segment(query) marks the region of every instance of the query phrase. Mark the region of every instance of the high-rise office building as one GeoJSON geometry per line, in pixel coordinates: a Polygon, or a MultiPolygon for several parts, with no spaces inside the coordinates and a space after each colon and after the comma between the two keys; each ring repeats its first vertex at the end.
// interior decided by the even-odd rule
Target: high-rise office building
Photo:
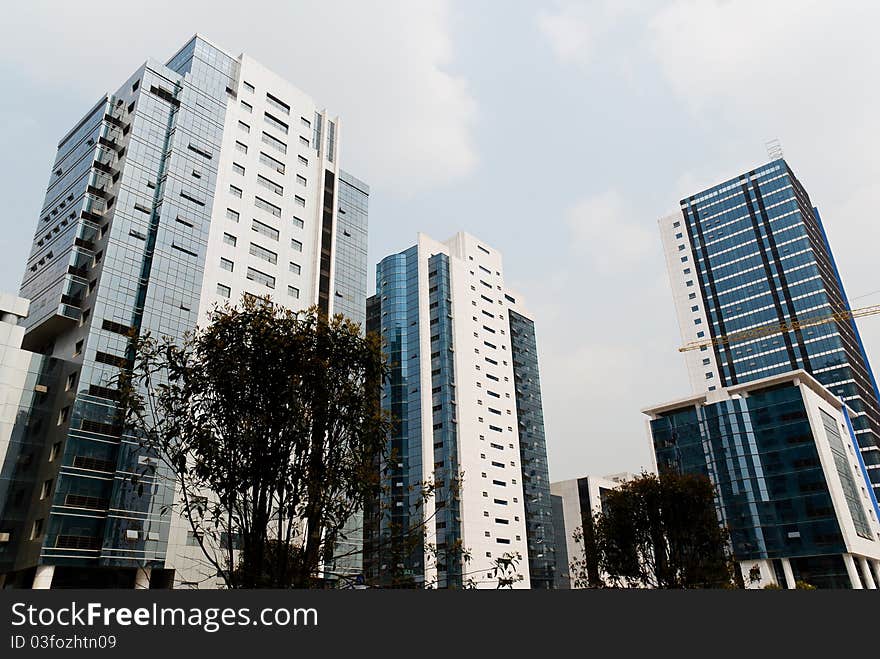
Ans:
{"type": "Polygon", "coordinates": [[[854,320],[846,318],[802,327],[797,323],[851,309],[818,211],[785,160],[778,159],[681,200],[681,211],[659,221],[683,342],[707,341],[769,325],[784,325],[790,329],[735,342],[719,342],[686,352],[689,375],[695,392],[716,390],[799,369],[809,372],[849,406],[864,461],[874,488],[880,494],[880,395],[854,320]]]}
{"type": "Polygon", "coordinates": [[[803,369],[706,392],[646,409],[659,473],[670,471],[704,475],[713,482],[718,519],[730,532],[730,546],[746,587],[759,588],[771,584],[794,589],[799,580],[821,588],[876,588],[880,581],[880,513],[859,450],[848,406],[803,369]]]}
{"type": "MultiPolygon", "coordinates": [[[[339,178],[335,257],[335,280],[333,310],[360,324],[364,331],[366,326],[368,212],[370,190],[368,184],[341,170],[339,178]]],[[[325,578],[343,588],[354,586],[363,573],[363,513],[358,511],[343,527],[334,550],[334,557],[325,564],[323,571],[325,578]]]]}
{"type": "Polygon", "coordinates": [[[382,388],[382,405],[394,418],[387,459],[380,467],[385,487],[382,495],[367,513],[365,574],[370,582],[380,585],[459,587],[471,582],[481,587],[496,587],[495,560],[518,555],[517,573],[523,577],[515,587],[552,588],[556,563],[534,325],[519,299],[505,287],[500,253],[470,235],[461,232],[443,244],[420,233],[416,246],[383,259],[377,266],[376,294],[367,301],[367,329],[382,334],[391,370],[390,380],[382,388]],[[436,486],[432,496],[422,497],[425,484],[436,486]]]}
{"type": "Polygon", "coordinates": [[[554,513],[554,527],[558,537],[562,536],[564,545],[557,543],[557,554],[562,555],[563,548],[568,561],[557,566],[557,570],[566,588],[587,587],[582,582],[601,578],[599,569],[592,557],[588,557],[583,539],[576,541],[575,534],[589,534],[592,529],[592,519],[602,511],[605,498],[608,492],[617,488],[626,481],[632,479],[635,475],[628,473],[621,473],[602,477],[588,476],[551,483],[551,495],[557,507],[554,513]],[[579,572],[571,574],[571,564],[578,561],[579,572]]]}
{"type": "Polygon", "coordinates": [[[46,496],[24,493],[6,547],[0,550],[0,572],[15,586],[126,586],[211,585],[213,578],[184,526],[166,510],[174,499],[173,486],[158,473],[142,477],[143,493],[133,486],[128,474],[159,469],[140,450],[137,440],[117,425],[113,379],[132,362],[132,333],[179,337],[205,321],[216,303],[237,302],[243,294],[271,295],[274,301],[297,310],[317,304],[324,312],[351,311],[365,294],[364,239],[367,205],[357,200],[343,237],[337,235],[340,189],[366,190],[356,179],[343,185],[339,164],[340,122],[301,91],[246,55],[235,57],[196,35],[164,65],[149,59],[114,92],[102,97],[60,140],[21,290],[32,302],[25,325],[24,348],[40,354],[45,363],[37,382],[46,411],[27,424],[28,469],[18,482],[33,491],[46,489],[46,496]],[[358,272],[339,272],[358,261],[358,272]],[[335,258],[341,245],[348,256],[335,258]]]}

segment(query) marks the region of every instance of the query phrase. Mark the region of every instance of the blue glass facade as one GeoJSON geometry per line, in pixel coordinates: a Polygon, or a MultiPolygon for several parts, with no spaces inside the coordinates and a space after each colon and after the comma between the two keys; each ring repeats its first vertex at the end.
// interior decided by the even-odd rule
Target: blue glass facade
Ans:
{"type": "MultiPolygon", "coordinates": [[[[341,314],[365,327],[366,318],[367,250],[369,187],[366,183],[345,172],[341,172],[339,178],[334,276],[335,288],[333,310],[335,314],[341,314]]],[[[351,584],[351,578],[363,573],[363,514],[359,511],[341,530],[342,537],[337,543],[334,553],[334,558],[330,560],[325,571],[330,580],[338,579],[342,588],[351,584]]]]}
{"type": "Polygon", "coordinates": [[[391,376],[382,388],[381,405],[395,420],[387,446],[388,455],[381,466],[383,493],[370,512],[366,535],[365,573],[369,582],[384,585],[405,585],[409,582],[416,584],[424,581],[424,541],[409,531],[422,527],[424,511],[421,504],[420,487],[422,470],[420,376],[419,335],[418,251],[415,246],[407,251],[387,257],[377,265],[377,293],[368,303],[369,315],[368,330],[382,336],[391,376]]]}
{"type": "MultiPolygon", "coordinates": [[[[818,212],[807,193],[785,161],[779,159],[681,201],[684,231],[693,253],[700,294],[708,325],[708,339],[766,325],[794,323],[850,309],[818,212]]],[[[844,320],[793,329],[760,338],[713,345],[719,373],[708,375],[710,387],[734,385],[798,369],[804,369],[846,402],[854,412],[852,421],[874,489],[880,487],[880,396],[854,321],[844,320]]]]}
{"type": "Polygon", "coordinates": [[[149,61],[114,94],[105,98],[61,141],[20,294],[34,300],[24,347],[45,354],[56,373],[48,424],[31,429],[42,453],[34,458],[55,481],[52,499],[31,509],[31,518],[43,530],[19,549],[15,570],[43,563],[62,567],[55,572],[55,585],[126,585],[133,571],[103,571],[100,583],[88,577],[90,567],[163,568],[166,551],[174,487],[119,421],[112,382],[120,370],[129,366],[133,357],[131,337],[146,332],[179,338],[196,324],[227,97],[236,88],[237,62],[200,38],[194,38],[165,66],[149,61]],[[140,486],[132,485],[132,473],[141,474],[140,486]],[[52,461],[49,457],[60,445],[61,457],[52,461]]]}
{"type": "Polygon", "coordinates": [[[528,318],[510,309],[508,313],[510,329],[520,452],[525,510],[529,568],[531,587],[535,589],[550,589],[555,587],[555,574],[558,568],[556,554],[558,547],[555,533],[551,498],[546,445],[534,323],[528,318]]]}
{"type": "Polygon", "coordinates": [[[335,262],[335,284],[334,313],[340,313],[364,326],[365,320],[367,290],[367,245],[369,200],[370,188],[366,183],[345,172],[341,172],[339,178],[335,262]]]}
{"type": "Polygon", "coordinates": [[[428,257],[427,284],[429,299],[431,409],[433,452],[425,456],[422,444],[422,377],[420,360],[418,247],[413,247],[405,252],[387,257],[377,267],[377,294],[369,300],[368,330],[381,333],[392,374],[382,393],[382,406],[396,420],[388,444],[389,455],[382,469],[384,492],[382,499],[374,508],[374,517],[367,534],[367,575],[371,582],[383,585],[423,584],[426,562],[437,571],[436,588],[459,588],[463,582],[460,497],[457,438],[449,257],[441,253],[428,257]],[[421,493],[427,483],[433,483],[433,514],[426,515],[421,493]],[[426,545],[422,530],[436,540],[426,545]]]}
{"type": "MultiPolygon", "coordinates": [[[[796,578],[820,587],[850,587],[850,581],[841,555],[847,551],[801,390],[791,381],[712,403],[691,404],[655,414],[649,422],[659,470],[707,475],[715,485],[719,520],[728,528],[735,560],[742,561],[789,559],[796,578]]],[[[857,446],[854,436],[842,436],[837,419],[820,409],[824,430],[857,535],[871,539],[871,533],[843,442],[857,446]]],[[[785,583],[780,571],[779,583],[785,583]]]]}

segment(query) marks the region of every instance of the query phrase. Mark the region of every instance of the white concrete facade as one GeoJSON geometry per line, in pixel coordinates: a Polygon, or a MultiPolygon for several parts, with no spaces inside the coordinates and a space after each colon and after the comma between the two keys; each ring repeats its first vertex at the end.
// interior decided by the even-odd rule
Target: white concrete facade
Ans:
{"type": "MultiPolygon", "coordinates": [[[[274,302],[294,310],[303,310],[318,304],[325,177],[329,171],[334,177],[333,240],[330,251],[335,252],[341,145],[341,120],[318,105],[309,95],[245,54],[234,57],[239,63],[236,90],[228,95],[198,314],[198,326],[206,326],[213,308],[226,303],[239,304],[243,295],[270,296],[274,302]],[[253,279],[254,271],[269,278],[253,279]],[[322,124],[320,134],[314,130],[318,121],[322,124]],[[287,125],[286,129],[267,115],[287,125]]],[[[192,537],[189,523],[176,514],[172,517],[165,568],[175,570],[174,588],[222,588],[222,582],[192,537]]],[[[333,314],[335,259],[331,259],[328,307],[333,314]]],[[[144,587],[144,576],[138,572],[138,587],[144,587]]]]}
{"type": "MultiPolygon", "coordinates": [[[[446,242],[439,242],[421,233],[418,237],[419,269],[419,325],[423,456],[433,456],[431,360],[428,261],[431,256],[442,253],[449,257],[455,376],[458,465],[464,475],[461,487],[461,541],[473,558],[464,568],[479,587],[495,588],[497,584],[491,574],[496,559],[506,554],[519,555],[518,572],[523,578],[515,584],[515,588],[529,588],[528,555],[514,377],[507,311],[512,308],[522,315],[527,315],[509,293],[504,283],[501,253],[467,233],[459,233],[446,242]]],[[[422,480],[429,481],[433,476],[433,460],[423,459],[422,480]]],[[[436,579],[436,568],[426,561],[426,583],[436,579]]],[[[434,514],[432,499],[426,506],[425,518],[434,514]]],[[[429,524],[427,541],[433,543],[434,532],[429,524]]]]}
{"type": "MultiPolygon", "coordinates": [[[[6,293],[0,292],[0,468],[4,465],[18,416],[29,369],[34,354],[21,348],[25,329],[18,322],[28,316],[29,300],[6,293]]],[[[8,483],[0,479],[0,504],[6,500],[8,483]]],[[[0,543],[9,542],[6,529],[0,527],[0,543]]]]}
{"type": "MultiPolygon", "coordinates": [[[[674,301],[682,345],[708,339],[712,337],[700,292],[699,274],[696,269],[694,256],[685,229],[682,214],[678,212],[661,218],[658,222],[667,266],[667,273],[674,301]]],[[[683,353],[691,386],[694,392],[713,390],[720,384],[716,357],[713,350],[707,348],[687,351],[683,353]]]]}
{"type": "MultiPolygon", "coordinates": [[[[584,560],[584,547],[582,542],[575,542],[575,533],[582,530],[584,515],[594,516],[602,510],[602,490],[614,490],[627,480],[633,479],[634,475],[629,473],[622,473],[604,476],[589,476],[552,483],[550,487],[551,494],[561,497],[563,505],[563,520],[565,528],[566,548],[570,565],[557,568],[570,574],[571,563],[584,560]],[[589,511],[584,511],[581,500],[580,491],[581,483],[587,488],[589,505],[589,511]]],[[[577,588],[574,579],[571,579],[571,588],[577,588]]]]}
{"type": "MultiPolygon", "coordinates": [[[[242,294],[271,295],[275,302],[294,309],[304,309],[317,303],[319,280],[323,189],[327,170],[335,175],[334,194],[337,198],[341,131],[339,118],[330,114],[305,93],[246,55],[241,54],[237,96],[228,100],[207,252],[198,324],[203,324],[214,304],[240,301],[242,294]],[[275,278],[274,288],[248,278],[248,267],[275,278]],[[254,230],[254,221],[279,229],[279,236],[273,239],[254,230]],[[320,117],[322,128],[320,150],[313,143],[316,115],[320,117]],[[252,252],[252,244],[275,255],[275,264],[252,252]],[[279,208],[279,215],[256,205],[257,198],[279,208]],[[328,126],[332,123],[335,136],[332,154],[327,143],[328,126]],[[287,132],[265,119],[266,113],[288,125],[287,132]],[[229,286],[229,299],[218,292],[218,285],[229,286]],[[285,114],[273,98],[290,107],[285,114]],[[266,188],[266,181],[281,188],[266,188]],[[231,219],[229,211],[237,212],[237,219],[231,219]],[[224,268],[230,261],[233,265],[233,271],[224,268]],[[236,243],[231,245],[228,236],[234,237],[236,243]]],[[[259,254],[272,257],[256,248],[259,254]]]]}

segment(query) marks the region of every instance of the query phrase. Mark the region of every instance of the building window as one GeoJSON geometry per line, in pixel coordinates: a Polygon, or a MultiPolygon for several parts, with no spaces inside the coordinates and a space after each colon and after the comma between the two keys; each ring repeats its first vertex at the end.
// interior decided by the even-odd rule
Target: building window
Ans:
{"type": "Polygon", "coordinates": [[[301,273],[301,266],[298,264],[294,262],[290,262],[289,264],[289,268],[290,272],[295,273],[293,274],[300,275],[301,273]]]}
{"type": "Polygon", "coordinates": [[[255,256],[272,264],[277,264],[277,254],[257,244],[251,243],[249,253],[254,256],[255,256]]]}
{"type": "Polygon", "coordinates": [[[280,235],[278,230],[255,219],[252,222],[252,229],[258,233],[271,239],[277,241],[280,235]]]}
{"type": "Polygon", "coordinates": [[[41,537],[43,532],[43,519],[38,519],[33,522],[30,537],[31,540],[35,540],[41,537]]]}
{"type": "Polygon", "coordinates": [[[250,114],[253,110],[253,106],[246,102],[242,100],[241,102],[241,106],[244,110],[246,112],[250,114]]]}
{"type": "Polygon", "coordinates": [[[78,372],[74,372],[69,374],[66,381],[65,390],[68,391],[75,388],[78,372]]]}
{"type": "Polygon", "coordinates": [[[221,269],[227,271],[232,272],[234,269],[234,262],[228,259],[221,257],[220,261],[220,265],[221,269]]]}
{"type": "Polygon", "coordinates": [[[285,173],[285,164],[263,152],[260,152],[259,161],[263,164],[273,169],[277,172],[281,174],[285,173]]]}
{"type": "Polygon", "coordinates": [[[238,125],[240,130],[241,130],[246,133],[250,133],[250,126],[246,123],[242,121],[239,120],[238,125]]]}
{"type": "Polygon", "coordinates": [[[277,151],[283,154],[287,154],[287,145],[280,140],[264,132],[262,134],[262,141],[277,151]]]}
{"type": "Polygon", "coordinates": [[[244,154],[247,154],[248,150],[248,149],[247,145],[239,141],[236,141],[235,146],[236,150],[244,154]]]}
{"type": "Polygon", "coordinates": [[[311,124],[310,120],[304,117],[301,117],[301,125],[306,128],[311,128],[311,124]]]}
{"type": "Polygon", "coordinates": [[[233,173],[244,176],[245,172],[245,168],[241,165],[237,163],[233,163],[232,167],[233,173]]]}
{"type": "Polygon", "coordinates": [[[300,229],[304,228],[304,222],[301,218],[294,216],[293,215],[292,221],[295,227],[300,229]]]}
{"type": "Polygon", "coordinates": [[[224,298],[230,298],[231,294],[231,287],[221,284],[217,284],[217,294],[224,298]]]}
{"type": "Polygon", "coordinates": [[[298,159],[299,163],[300,164],[304,166],[308,166],[308,159],[301,155],[298,155],[298,159]]]}
{"type": "Polygon", "coordinates": [[[44,481],[41,487],[40,496],[40,500],[44,500],[50,495],[52,487],[54,480],[50,479],[45,481],[44,481]]]}
{"type": "Polygon", "coordinates": [[[262,284],[271,289],[275,289],[275,278],[254,268],[248,267],[246,278],[249,280],[262,284]]]}
{"type": "Polygon", "coordinates": [[[232,246],[236,246],[237,242],[237,238],[235,236],[228,233],[223,233],[223,241],[224,243],[232,246]]]}
{"type": "Polygon", "coordinates": [[[255,87],[250,83],[246,81],[243,81],[243,87],[246,91],[250,93],[254,93],[255,91],[255,87]]]}
{"type": "Polygon", "coordinates": [[[290,106],[268,92],[266,95],[266,100],[268,105],[281,112],[284,114],[289,115],[290,111],[290,106]]]}
{"type": "Polygon", "coordinates": [[[300,293],[299,289],[295,287],[291,286],[288,286],[287,289],[290,296],[296,299],[299,299],[300,293]]]}
{"type": "Polygon", "coordinates": [[[295,202],[298,206],[303,207],[305,207],[306,201],[305,199],[299,196],[295,196],[295,202]]]}
{"type": "Polygon", "coordinates": [[[229,190],[230,194],[238,198],[242,198],[242,190],[236,186],[230,185],[229,190]]]}
{"type": "Polygon", "coordinates": [[[275,129],[284,134],[288,133],[289,129],[288,125],[267,112],[264,112],[264,118],[265,122],[275,129]]]}
{"type": "Polygon", "coordinates": [[[231,220],[235,222],[239,222],[240,214],[236,211],[232,209],[227,208],[226,213],[226,217],[231,220]]]}
{"type": "Polygon", "coordinates": [[[303,244],[299,240],[293,239],[291,239],[291,246],[295,251],[302,252],[303,248],[303,244]]]}
{"type": "Polygon", "coordinates": [[[279,196],[283,196],[283,187],[280,185],[261,175],[257,175],[257,183],[262,186],[270,190],[279,196]]]}
{"type": "Polygon", "coordinates": [[[281,208],[259,197],[255,197],[255,206],[260,209],[266,211],[270,213],[276,217],[281,217],[281,208]]]}
{"type": "Polygon", "coordinates": [[[57,425],[61,425],[67,422],[69,418],[70,408],[68,405],[60,410],[57,425]]]}
{"type": "Polygon", "coordinates": [[[299,140],[301,145],[307,147],[311,146],[310,145],[308,138],[301,136],[300,135],[299,140]]]}
{"type": "Polygon", "coordinates": [[[706,372],[705,375],[705,379],[712,379],[713,377],[713,373],[711,372],[706,372]]]}
{"type": "Polygon", "coordinates": [[[296,179],[298,184],[305,186],[307,185],[307,179],[303,176],[302,176],[298,174],[297,175],[296,179]]]}
{"type": "Polygon", "coordinates": [[[702,364],[705,365],[709,365],[711,362],[712,361],[708,358],[704,358],[702,361],[702,364]]]}

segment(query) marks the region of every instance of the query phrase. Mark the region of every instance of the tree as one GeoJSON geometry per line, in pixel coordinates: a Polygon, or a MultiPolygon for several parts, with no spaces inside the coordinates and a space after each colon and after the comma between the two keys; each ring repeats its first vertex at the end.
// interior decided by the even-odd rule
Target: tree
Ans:
{"type": "MultiPolygon", "coordinates": [[[[728,534],[717,520],[714,502],[714,490],[710,481],[702,476],[670,473],[658,477],[652,474],[643,474],[608,492],[603,502],[603,510],[593,517],[592,524],[596,559],[599,570],[610,585],[620,587],[690,588],[729,588],[733,581],[733,564],[728,552],[728,534]]],[[[576,585],[594,585],[597,579],[585,568],[585,563],[572,565],[576,585]]]]}
{"type": "Polygon", "coordinates": [[[523,575],[517,570],[522,557],[519,553],[506,553],[495,559],[492,574],[497,581],[497,589],[514,589],[514,584],[524,579],[523,575]]]}
{"type": "Polygon", "coordinates": [[[583,516],[583,524],[574,531],[573,536],[575,544],[582,547],[582,557],[571,560],[570,572],[575,588],[600,588],[606,585],[600,572],[598,550],[595,532],[595,517],[590,513],[583,516]]]}
{"type": "Polygon", "coordinates": [[[358,325],[340,316],[328,318],[315,309],[295,313],[264,298],[245,297],[240,307],[221,306],[211,313],[209,326],[187,335],[182,342],[145,335],[136,340],[132,373],[120,377],[118,386],[126,423],[139,437],[144,448],[163,463],[176,482],[176,510],[187,520],[207,562],[230,588],[312,587],[321,564],[328,559],[344,524],[380,486],[373,465],[383,450],[389,423],[378,404],[378,392],[387,372],[378,337],[362,336],[358,325]]]}

